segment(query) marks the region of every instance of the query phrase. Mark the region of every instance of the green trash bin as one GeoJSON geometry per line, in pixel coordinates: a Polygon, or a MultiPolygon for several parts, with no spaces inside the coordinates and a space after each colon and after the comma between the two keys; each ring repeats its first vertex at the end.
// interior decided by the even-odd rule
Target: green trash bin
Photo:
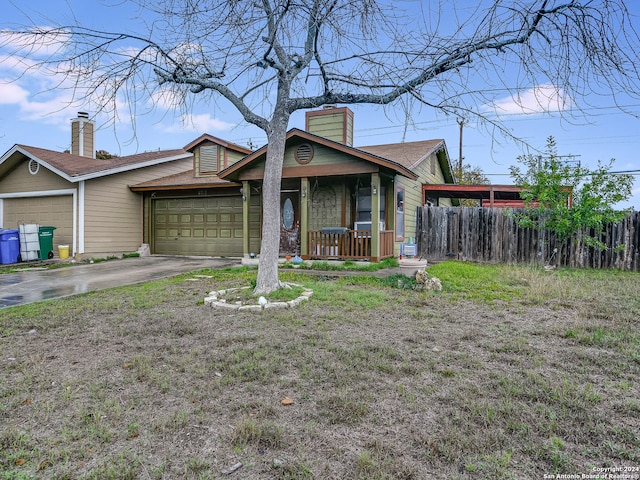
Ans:
{"type": "Polygon", "coordinates": [[[40,248],[39,257],[40,260],[52,259],[54,255],[53,250],[53,233],[56,227],[50,226],[39,226],[39,244],[40,248]]]}

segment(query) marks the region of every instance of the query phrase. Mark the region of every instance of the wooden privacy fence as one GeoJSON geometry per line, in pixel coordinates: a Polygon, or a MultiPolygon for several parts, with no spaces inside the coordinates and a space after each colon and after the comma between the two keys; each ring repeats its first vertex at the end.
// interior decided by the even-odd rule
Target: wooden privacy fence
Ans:
{"type": "Polygon", "coordinates": [[[640,212],[632,212],[621,222],[607,225],[604,233],[599,235],[587,230],[580,232],[567,241],[559,241],[552,232],[519,227],[509,211],[498,208],[468,207],[417,207],[417,239],[419,255],[425,259],[438,260],[449,257],[464,260],[509,263],[533,263],[575,267],[610,268],[640,271],[640,212]],[[608,247],[602,250],[585,245],[584,237],[588,235],[598,238],[608,247]]]}

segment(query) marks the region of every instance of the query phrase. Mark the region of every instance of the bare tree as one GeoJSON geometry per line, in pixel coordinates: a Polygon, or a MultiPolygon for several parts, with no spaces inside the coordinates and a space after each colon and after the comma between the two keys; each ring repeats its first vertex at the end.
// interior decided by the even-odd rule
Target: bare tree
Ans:
{"type": "MultiPolygon", "coordinates": [[[[98,31],[78,25],[60,25],[55,28],[29,28],[22,32],[9,32],[13,44],[20,35],[25,39],[19,53],[27,56],[35,41],[54,49],[43,66],[64,74],[80,95],[98,95],[105,105],[122,92],[136,98],[169,91],[178,105],[187,107],[195,94],[212,103],[226,98],[247,121],[265,131],[268,145],[263,191],[264,222],[256,293],[266,293],[279,287],[277,264],[279,244],[279,199],[286,130],[292,112],[328,104],[391,104],[400,100],[408,110],[420,104],[444,112],[489,121],[483,106],[493,101],[496,90],[516,95],[519,89],[551,84],[576,109],[594,93],[613,96],[639,93],[638,35],[624,0],[525,0],[466,2],[424,2],[402,2],[367,0],[233,0],[221,1],[169,0],[138,0],[147,21],[145,30],[136,34],[98,31]]],[[[493,121],[498,130],[504,126],[493,121]]]]}

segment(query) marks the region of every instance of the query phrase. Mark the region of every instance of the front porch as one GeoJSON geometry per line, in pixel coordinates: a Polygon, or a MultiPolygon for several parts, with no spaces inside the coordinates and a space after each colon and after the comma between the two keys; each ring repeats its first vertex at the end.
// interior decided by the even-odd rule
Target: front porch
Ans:
{"type": "Polygon", "coordinates": [[[385,230],[377,232],[378,236],[378,242],[372,230],[355,230],[344,228],[326,228],[321,230],[313,230],[308,232],[308,254],[301,257],[305,259],[338,260],[366,260],[377,261],[394,256],[394,230],[385,230]],[[380,251],[378,255],[372,255],[372,252],[380,251]]]}

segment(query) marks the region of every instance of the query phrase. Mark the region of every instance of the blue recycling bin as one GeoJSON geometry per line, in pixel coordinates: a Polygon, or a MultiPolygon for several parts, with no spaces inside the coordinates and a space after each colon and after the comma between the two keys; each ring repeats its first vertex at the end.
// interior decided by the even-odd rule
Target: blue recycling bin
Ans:
{"type": "Polygon", "coordinates": [[[0,264],[6,264],[17,263],[20,255],[20,243],[17,229],[7,229],[3,230],[0,230],[0,264]]]}

